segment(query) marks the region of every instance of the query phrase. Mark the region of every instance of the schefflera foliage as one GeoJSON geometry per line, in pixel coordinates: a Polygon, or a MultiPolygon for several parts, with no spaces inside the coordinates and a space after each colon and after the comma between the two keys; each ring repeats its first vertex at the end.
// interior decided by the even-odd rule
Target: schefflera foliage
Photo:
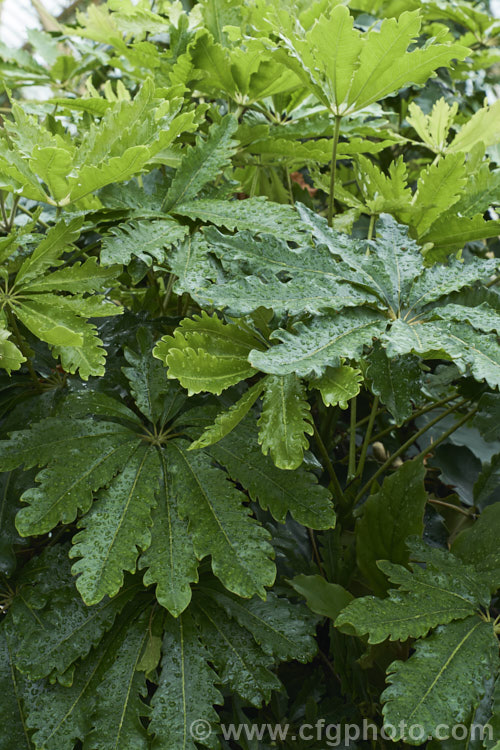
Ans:
{"type": "Polygon", "coordinates": [[[122,745],[196,748],[189,727],[196,719],[208,722],[214,734],[203,741],[215,748],[218,717],[214,707],[223,702],[220,686],[225,686],[256,707],[282,686],[273,669],[280,660],[309,660],[315,654],[314,617],[285,598],[268,591],[275,578],[274,552],[269,532],[254,518],[242,488],[283,523],[288,512],[312,528],[332,528],[336,518],[329,493],[305,467],[291,474],[279,471],[249,439],[252,426],[231,443],[220,442],[217,452],[189,452],[191,430],[211,418],[212,407],[187,408],[187,393],[165,378],[163,366],[151,356],[153,340],[146,328],[139,328],[136,350],[126,349],[124,373],[134,408],[99,390],[78,390],[60,401],[55,415],[14,433],[0,447],[2,466],[11,472],[16,467],[45,466],[21,497],[25,506],[16,514],[18,534],[38,536],[79,519],[71,544],[54,544],[30,561],[15,582],[18,593],[2,626],[2,712],[12,717],[10,744],[17,738],[20,747],[71,748],[78,739],[104,750],[122,745]],[[148,682],[157,686],[149,701],[148,682]]]}
{"type": "MultiPolygon", "coordinates": [[[[0,738],[2,750],[146,748],[216,748],[219,716],[247,720],[246,707],[268,703],[258,718],[308,717],[313,702],[320,718],[343,706],[333,722],[377,716],[382,703],[386,724],[421,723],[427,737],[442,722],[488,720],[500,730],[497,605],[499,454],[499,311],[494,241],[498,231],[498,105],[485,105],[477,70],[495,61],[496,24],[476,5],[436,2],[284,2],[281,12],[267,3],[202,0],[188,16],[177,3],[111,2],[78,15],[77,26],[29,35],[36,57],[2,50],[2,76],[12,84],[45,83],[57,89],[50,102],[14,102],[0,141],[2,304],[0,365],[15,375],[0,391],[2,413],[11,409],[1,443],[0,549],[1,571],[13,577],[2,591],[0,714],[11,722],[0,738]],[[475,508],[448,492],[462,485],[450,469],[438,480],[439,454],[424,441],[408,461],[426,415],[437,424],[457,411],[461,417],[446,428],[458,441],[442,446],[452,451],[468,442],[487,456],[471,494],[475,508]],[[285,581],[299,571],[291,583],[313,612],[336,622],[321,632],[322,659],[300,674],[280,670],[291,697],[270,701],[282,660],[313,660],[315,617],[297,603],[285,581]],[[375,429],[397,454],[380,460],[369,445],[375,429]],[[97,327],[93,318],[122,312],[117,302],[128,308],[124,321],[97,327]],[[203,719],[212,726],[211,736],[190,735],[191,722],[203,719]],[[128,333],[146,321],[136,340],[128,333]],[[430,515],[431,504],[449,516],[430,515]]],[[[448,740],[438,750],[457,750],[448,740]]],[[[415,740],[401,729],[401,742],[415,740]]]]}
{"type": "Polygon", "coordinates": [[[126,350],[127,366],[123,368],[136,410],[104,393],[84,390],[67,397],[58,408],[59,414],[33,424],[30,429],[11,433],[9,439],[0,443],[0,459],[5,470],[45,466],[36,476],[36,486],[22,494],[23,507],[16,517],[16,527],[22,536],[47,534],[60,523],[71,524],[79,517],[70,555],[78,589],[89,606],[116,595],[123,585],[124,573],[146,568],[145,583],[157,585],[157,600],[176,617],[190,604],[192,583],[198,580],[198,561],[210,555],[213,572],[229,590],[243,597],[266,596],[266,588],[272,585],[276,576],[270,535],[252,516],[247,497],[234,483],[241,484],[282,523],[289,512],[311,528],[328,529],[336,523],[329,490],[318,484],[315,474],[302,468],[292,475],[279,471],[248,442],[235,461],[231,442],[221,443],[217,452],[190,451],[190,429],[208,420],[211,408],[187,408],[187,395],[179,386],[166,379],[161,363],[151,357],[152,340],[144,327],[138,333],[139,352],[126,350]],[[298,497],[293,496],[298,481],[302,491],[298,497]]]}
{"type": "Polygon", "coordinates": [[[3,742],[4,747],[73,749],[78,740],[97,750],[131,746],[145,750],[150,747],[196,748],[195,736],[189,732],[193,722],[202,720],[210,729],[210,735],[199,739],[206,747],[215,747],[218,718],[215,707],[223,702],[221,688],[229,689],[254,706],[270,698],[271,691],[282,688],[273,668],[277,662],[289,659],[309,660],[317,649],[311,634],[315,618],[283,598],[270,594],[268,600],[238,598],[223,587],[206,571],[201,577],[189,609],[175,617],[159,606],[151,588],[146,589],[138,576],[129,576],[119,594],[92,607],[86,606],[76,588],[68,559],[67,544],[55,544],[25,566],[17,583],[24,595],[16,596],[0,632],[2,669],[0,705],[3,716],[9,718],[9,730],[3,742]]]}
{"type": "Polygon", "coordinates": [[[185,271],[188,280],[190,263],[196,268],[196,287],[178,281],[180,291],[188,287],[201,306],[219,308],[226,318],[204,312],[182,322],[172,336],[164,337],[153,353],[167,364],[169,378],[177,378],[190,394],[206,391],[217,394],[247,378],[253,383],[240,399],[218,418],[195,443],[197,447],[218,441],[242,419],[262,393],[262,410],[258,421],[259,439],[264,453],[270,452],[279,468],[290,469],[300,465],[312,428],[306,389],[319,389],[325,404],[345,406],[360,391],[360,368],[364,366],[372,390],[387,406],[398,423],[411,415],[411,400],[417,398],[424,360],[450,360],[460,369],[496,389],[500,383],[500,347],[496,338],[500,328],[500,308],[496,297],[481,286],[499,269],[498,259],[471,259],[467,263],[451,257],[448,263],[424,268],[419,245],[409,237],[406,229],[384,214],[376,224],[377,237],[373,240],[357,240],[328,228],[326,221],[299,204],[298,210],[311,237],[295,248],[271,236],[256,237],[245,231],[229,235],[207,228],[197,250],[187,260],[185,271]],[[211,270],[210,257],[219,259],[224,273],[203,279],[199,272],[201,257],[207,275],[211,270]],[[472,307],[465,290],[477,288],[472,307]],[[287,329],[278,326],[284,315],[289,315],[287,329]]]}

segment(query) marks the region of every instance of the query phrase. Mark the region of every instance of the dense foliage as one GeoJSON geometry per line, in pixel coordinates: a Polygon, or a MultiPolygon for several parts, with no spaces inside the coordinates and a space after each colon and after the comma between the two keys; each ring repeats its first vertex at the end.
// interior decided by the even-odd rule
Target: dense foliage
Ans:
{"type": "Polygon", "coordinates": [[[113,0],[78,14],[75,24],[32,33],[24,50],[0,49],[3,123],[0,132],[0,438],[0,712],[0,750],[110,750],[325,747],[324,739],[223,739],[218,724],[363,724],[397,727],[391,739],[363,739],[337,747],[382,748],[425,744],[431,750],[500,749],[500,344],[500,217],[500,103],[496,101],[500,27],[483,4],[457,0],[202,0],[187,11],[180,2],[113,0]],[[443,739],[441,725],[465,724],[468,737],[443,739]],[[189,730],[199,719],[213,727],[209,737],[189,730]],[[471,729],[488,723],[493,732],[480,740],[471,729]],[[424,728],[418,739],[408,731],[412,723],[424,728]]]}

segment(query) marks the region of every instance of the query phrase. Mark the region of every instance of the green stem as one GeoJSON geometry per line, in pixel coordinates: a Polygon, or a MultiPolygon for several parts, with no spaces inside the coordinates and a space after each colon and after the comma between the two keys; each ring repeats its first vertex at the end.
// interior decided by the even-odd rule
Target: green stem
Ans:
{"type": "Polygon", "coordinates": [[[375,395],[373,402],[365,435],[360,455],[356,476],[362,477],[368,448],[378,409],[379,401],[379,397],[375,395]]]}
{"type": "Polygon", "coordinates": [[[434,499],[428,499],[427,501],[429,504],[442,506],[462,514],[468,517],[471,517],[475,514],[470,511],[465,510],[458,506],[440,500],[434,499]]]}
{"type": "Polygon", "coordinates": [[[339,138],[341,117],[336,115],[335,120],[335,124],[333,140],[331,165],[330,178],[330,189],[328,211],[328,224],[331,228],[333,219],[334,211],[335,190],[336,172],[337,150],[339,138]]]}
{"type": "Polygon", "coordinates": [[[40,381],[35,371],[24,340],[19,330],[15,317],[10,309],[6,309],[8,321],[19,349],[26,359],[26,364],[32,380],[33,380],[37,388],[40,389],[40,381]]]}
{"type": "Polygon", "coordinates": [[[290,173],[288,169],[289,168],[285,168],[287,180],[287,184],[290,197],[291,205],[295,207],[295,202],[293,194],[292,183],[290,173]]]}
{"type": "Polygon", "coordinates": [[[5,231],[8,232],[9,230],[9,223],[6,212],[3,192],[0,191],[0,206],[3,223],[5,231]]]}
{"type": "MultiPolygon", "coordinates": [[[[17,208],[19,210],[26,215],[33,219],[34,217],[33,213],[22,205],[18,203],[17,208]]],[[[39,218],[38,217],[37,223],[38,223],[45,228],[48,229],[50,228],[48,224],[39,218]]]]}
{"type": "MultiPolygon", "coordinates": [[[[411,421],[452,401],[458,397],[454,394],[424,407],[414,412],[399,425],[391,425],[378,433],[369,441],[372,443],[377,441],[391,432],[397,427],[401,427],[411,421]]],[[[370,418],[365,418],[366,422],[370,418]]],[[[358,422],[358,427],[361,425],[358,422]]]]}
{"type": "Polygon", "coordinates": [[[377,215],[375,214],[371,214],[367,238],[369,240],[373,239],[375,226],[377,215]]]}
{"type": "Polygon", "coordinates": [[[337,494],[339,499],[343,499],[343,491],[328,453],[319,432],[313,423],[314,436],[330,478],[332,487],[337,494]]]}
{"type": "Polygon", "coordinates": [[[470,411],[466,414],[444,433],[435,441],[429,446],[419,453],[415,458],[417,459],[425,457],[428,453],[439,445],[443,442],[452,434],[464,424],[478,411],[478,407],[476,407],[470,411]]]}
{"type": "Polygon", "coordinates": [[[351,399],[350,418],[350,430],[349,453],[348,473],[347,478],[348,482],[352,481],[356,475],[356,423],[357,399],[355,397],[351,399]]]}
{"type": "MultiPolygon", "coordinates": [[[[454,406],[432,420],[426,425],[419,430],[393,453],[379,468],[375,473],[365,484],[358,493],[354,500],[353,506],[360,500],[373,483],[382,474],[393,464],[394,460],[403,454],[428,430],[444,418],[469,401],[469,399],[464,399],[461,403],[454,406]]],[[[441,438],[438,440],[440,442],[453,432],[465,421],[469,418],[470,414],[469,412],[464,419],[459,421],[456,425],[441,438]]],[[[428,448],[418,456],[427,454],[428,448]]]]}

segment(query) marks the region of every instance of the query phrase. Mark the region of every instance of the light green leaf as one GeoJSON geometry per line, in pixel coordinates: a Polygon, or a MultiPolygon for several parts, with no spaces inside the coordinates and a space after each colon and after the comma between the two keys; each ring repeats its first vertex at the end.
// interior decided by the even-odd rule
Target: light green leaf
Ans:
{"type": "Polygon", "coordinates": [[[167,365],[168,378],[177,378],[183,387],[187,388],[190,395],[204,391],[208,391],[217,395],[227,388],[254,374],[255,370],[247,361],[248,353],[256,346],[262,346],[249,330],[233,324],[226,324],[216,316],[210,316],[203,311],[200,316],[195,316],[191,319],[184,319],[172,336],[164,336],[156,346],[152,354],[167,365]]]}
{"type": "Polygon", "coordinates": [[[448,148],[449,152],[470,152],[477,143],[482,143],[486,146],[496,145],[500,140],[500,102],[496,101],[491,105],[478,110],[462,127],[448,148]]]}
{"type": "Polygon", "coordinates": [[[61,255],[71,249],[71,244],[78,239],[84,220],[80,217],[72,220],[67,223],[61,219],[56,225],[49,229],[46,236],[29,257],[24,261],[19,270],[16,277],[16,284],[24,283],[32,279],[39,279],[40,275],[49,268],[60,265],[62,262],[60,259],[61,255]]]}
{"type": "Polygon", "coordinates": [[[424,114],[421,108],[415,102],[411,102],[408,109],[407,121],[416,131],[424,143],[436,153],[443,153],[448,150],[447,143],[447,138],[456,115],[458,111],[458,102],[455,102],[450,106],[443,97],[434,103],[433,107],[429,115],[424,114]]]}
{"type": "Polygon", "coordinates": [[[8,340],[11,335],[10,331],[4,329],[0,329],[0,367],[6,370],[10,374],[12,370],[19,370],[22,364],[26,359],[16,345],[12,342],[8,340]]]}
{"type": "Polygon", "coordinates": [[[265,455],[270,454],[276,466],[280,469],[296,469],[302,463],[304,450],[308,448],[308,441],[306,435],[312,435],[314,431],[310,414],[310,407],[307,401],[305,387],[298,378],[292,374],[283,376],[268,376],[265,380],[262,413],[258,421],[259,431],[259,442],[265,455]]]}
{"type": "Polygon", "coordinates": [[[288,29],[280,34],[284,47],[288,54],[277,54],[277,59],[290,67],[319,99],[336,115],[343,116],[354,113],[410,84],[421,84],[426,82],[439,67],[449,67],[453,59],[463,60],[469,50],[460,45],[431,43],[407,53],[408,47],[420,33],[421,17],[419,12],[403,12],[398,19],[385,19],[379,28],[364,32],[353,29],[353,19],[345,5],[336,5],[327,17],[321,16],[309,31],[300,35],[294,30],[290,19],[288,29]]]}
{"type": "Polygon", "coordinates": [[[70,191],[68,183],[68,177],[71,172],[73,163],[72,154],[65,149],[52,147],[41,148],[36,145],[33,149],[31,158],[29,162],[30,169],[41,178],[42,181],[47,185],[49,194],[53,196],[55,204],[64,203],[69,196],[70,191]]]}
{"type": "Polygon", "coordinates": [[[38,292],[65,291],[83,295],[84,292],[103,291],[109,286],[121,270],[118,266],[107,268],[99,266],[94,258],[89,258],[82,264],[78,261],[66,268],[60,269],[41,277],[36,277],[31,280],[22,284],[23,291],[29,293],[38,292]]]}
{"type": "Polygon", "coordinates": [[[361,383],[363,379],[361,371],[345,365],[337,367],[328,367],[323,375],[319,378],[309,381],[309,386],[319,390],[325,406],[338,406],[342,409],[347,409],[349,401],[360,393],[361,383]]]}
{"type": "Polygon", "coordinates": [[[467,182],[466,166],[463,153],[445,155],[439,162],[434,162],[420,174],[417,184],[417,190],[413,198],[410,224],[416,231],[418,237],[423,237],[436,220],[440,218],[445,211],[458,202],[467,182]]]}

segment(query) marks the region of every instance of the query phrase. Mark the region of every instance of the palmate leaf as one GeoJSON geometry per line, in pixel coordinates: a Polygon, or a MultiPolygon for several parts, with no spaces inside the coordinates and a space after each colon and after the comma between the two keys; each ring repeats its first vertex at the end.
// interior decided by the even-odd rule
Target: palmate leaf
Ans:
{"type": "Polygon", "coordinates": [[[271,559],[273,551],[268,541],[269,534],[251,518],[249,509],[244,503],[246,497],[233,486],[222,471],[214,467],[208,456],[200,451],[188,452],[189,443],[179,440],[167,445],[167,455],[171,488],[176,496],[181,517],[189,517],[194,549],[198,560],[211,554],[213,571],[228,589],[242,596],[250,596],[256,593],[265,597],[265,586],[273,585],[275,569],[271,559]]]}
{"type": "Polygon", "coordinates": [[[11,135],[11,147],[4,146],[0,155],[0,169],[6,189],[17,190],[27,197],[61,206],[84,199],[92,193],[109,184],[124,181],[143,171],[149,161],[160,151],[168,147],[181,132],[195,130],[199,117],[195,110],[177,113],[183,100],[173,91],[167,105],[156,97],[152,79],[147,79],[133,101],[125,99],[114,101],[107,109],[99,124],[92,124],[76,145],[67,133],[54,135],[33,117],[25,116],[20,108],[14,110],[15,122],[8,125],[11,135]],[[41,180],[46,186],[46,190],[39,185],[41,180]]]}
{"type": "MultiPolygon", "coordinates": [[[[122,308],[106,299],[105,292],[120,271],[120,267],[100,268],[93,258],[50,272],[63,263],[62,255],[72,249],[72,244],[79,236],[83,220],[78,217],[67,223],[63,220],[48,230],[46,235],[30,255],[21,264],[11,289],[12,295],[6,302],[9,313],[18,318],[29,331],[52,348],[53,356],[61,358],[61,363],[65,371],[74,373],[78,370],[81,377],[86,380],[91,375],[104,375],[105,351],[93,325],[87,322],[87,318],[121,314],[122,308]],[[57,296],[56,292],[71,293],[57,296]],[[97,293],[84,296],[86,292],[97,293]]],[[[12,367],[8,362],[15,363],[16,351],[12,342],[5,342],[6,356],[5,367],[12,367]]]]}
{"type": "MultiPolygon", "coordinates": [[[[177,615],[185,609],[190,599],[190,583],[197,580],[197,560],[211,554],[213,568],[229,588],[245,596],[266,594],[264,587],[272,584],[275,573],[267,532],[251,518],[246,496],[237,490],[209,455],[201,451],[189,452],[189,441],[165,440],[166,423],[184,430],[194,422],[189,413],[178,415],[185,398],[178,386],[158,376],[161,365],[150,359],[151,338],[139,330],[139,351],[128,354],[131,367],[124,368],[139,407],[148,419],[148,427],[121,402],[100,393],[78,392],[62,404],[73,415],[49,418],[34,424],[30,430],[16,432],[0,445],[0,462],[6,471],[24,463],[26,468],[36,465],[47,466],[38,475],[38,486],[25,490],[23,500],[29,504],[18,513],[17,528],[22,535],[46,533],[59,522],[72,523],[80,510],[79,531],[74,538],[70,557],[81,559],[73,565],[73,573],[79,576],[77,585],[86,604],[100,602],[106,594],[114,596],[123,585],[123,571],[134,572],[140,552],[148,551],[140,560],[139,567],[148,569],[144,577],[147,584],[156,584],[158,597],[162,604],[177,615]],[[154,439],[152,428],[159,437],[154,439]]],[[[209,419],[202,411],[204,427],[209,419]]]]}
{"type": "Polygon", "coordinates": [[[71,750],[77,738],[90,750],[107,750],[125,745],[142,750],[150,746],[194,749],[197,735],[190,735],[190,723],[199,718],[211,723],[212,738],[199,738],[209,747],[218,748],[216,732],[219,719],[213,707],[223,701],[216,684],[225,686],[258,706],[282,685],[272,671],[277,661],[296,659],[304,662],[312,658],[317,647],[313,638],[315,619],[284,598],[272,594],[269,601],[243,600],[229,593],[210,576],[205,576],[197,588],[191,609],[175,618],[158,611],[149,593],[135,579],[117,598],[95,607],[85,607],[77,594],[66,554],[66,545],[56,545],[31,561],[23,577],[24,586],[14,600],[12,614],[2,628],[2,657],[0,677],[5,690],[0,701],[10,710],[13,732],[7,735],[31,750],[28,731],[32,729],[35,745],[50,750],[71,750]],[[47,680],[29,683],[19,670],[31,652],[36,660],[33,673],[50,675],[47,680]],[[54,681],[50,672],[53,664],[67,671],[54,681]],[[141,717],[152,717],[147,730],[141,717]],[[49,660],[44,664],[44,648],[48,648],[49,660]],[[57,565],[55,578],[46,574],[57,565]],[[35,653],[37,641],[44,646],[35,653]],[[161,656],[160,676],[156,670],[161,656]],[[163,640],[162,653],[156,648],[163,640]],[[146,677],[151,681],[146,692],[146,677]]]}
{"type": "Polygon", "coordinates": [[[147,714],[147,707],[142,701],[140,696],[146,686],[145,675],[135,669],[149,636],[150,609],[144,610],[144,603],[136,620],[130,610],[123,625],[110,634],[78,665],[71,686],[44,684],[43,689],[28,697],[28,727],[35,730],[33,737],[37,747],[43,747],[49,750],[73,750],[75,739],[86,740],[86,746],[95,750],[104,750],[114,745],[119,746],[125,730],[138,748],[147,748],[147,733],[138,717],[147,714]]]}
{"type": "Polygon", "coordinates": [[[230,386],[235,384],[256,372],[247,359],[248,353],[256,346],[262,346],[257,338],[248,330],[233,324],[226,324],[216,316],[210,316],[203,311],[200,316],[196,316],[191,319],[184,319],[172,336],[164,336],[154,349],[153,354],[167,365],[168,378],[177,378],[183,387],[188,389],[189,395],[203,391],[208,391],[217,395],[230,386]]]}
{"type": "Polygon", "coordinates": [[[219,668],[220,678],[252,705],[260,706],[263,700],[269,701],[273,690],[280,689],[280,681],[270,669],[273,664],[273,657],[265,653],[254,641],[249,639],[247,627],[251,632],[251,624],[243,628],[231,620],[225,620],[220,617],[220,609],[207,598],[203,600],[200,596],[195,612],[202,637],[219,668]]]}
{"type": "Polygon", "coordinates": [[[295,72],[317,98],[337,116],[343,116],[354,113],[410,84],[422,84],[439,68],[450,66],[453,59],[463,60],[469,50],[457,44],[430,44],[407,53],[409,46],[419,34],[421,23],[420,12],[403,12],[398,19],[385,19],[378,30],[362,33],[353,28],[353,18],[345,6],[337,4],[327,16],[321,16],[309,31],[305,33],[295,29],[292,21],[280,16],[280,20],[289,26],[283,30],[276,29],[281,39],[284,50],[275,53],[277,59],[295,72]]]}
{"type": "Polygon", "coordinates": [[[152,699],[152,712],[149,730],[153,737],[152,748],[170,747],[174,750],[194,750],[198,743],[214,749],[218,747],[217,733],[219,718],[212,706],[222,703],[222,696],[216,686],[223,684],[257,706],[268,698],[272,689],[280,689],[279,679],[269,670],[276,660],[290,659],[309,660],[315,653],[315,643],[312,636],[315,619],[285,599],[271,594],[265,603],[255,598],[248,601],[232,595],[209,579],[202,581],[201,588],[194,595],[192,607],[175,619],[168,616],[165,622],[163,641],[161,671],[158,688],[152,699]],[[211,734],[196,735],[196,725],[191,735],[190,728],[195,721],[204,720],[211,728],[211,734]]]}
{"type": "Polygon", "coordinates": [[[356,632],[359,636],[368,633],[370,643],[379,643],[388,638],[392,640],[405,640],[410,637],[422,637],[437,625],[468,617],[478,611],[480,607],[489,606],[490,596],[485,577],[450,554],[439,550],[431,550],[420,543],[411,546],[414,558],[427,560],[426,570],[413,563],[411,573],[405,568],[387,561],[379,562],[378,566],[391,582],[399,584],[400,589],[390,589],[388,598],[363,597],[355,599],[337,618],[335,625],[346,632],[356,632]]]}
{"type": "Polygon", "coordinates": [[[486,681],[495,674],[499,667],[498,642],[491,623],[486,622],[475,616],[469,616],[465,620],[441,626],[427,639],[417,642],[414,653],[407,662],[395,661],[387,669],[389,687],[382,693],[384,721],[396,728],[394,740],[411,738],[412,744],[423,744],[429,736],[434,736],[439,726],[444,724],[451,727],[467,720],[468,714],[484,693],[486,681]],[[421,737],[412,737],[408,732],[410,725],[420,725],[421,737]],[[402,730],[400,721],[405,721],[406,725],[402,730]]]}
{"type": "Polygon", "coordinates": [[[262,508],[269,511],[277,521],[284,523],[288,512],[300,523],[314,529],[332,528],[335,524],[335,515],[328,490],[317,482],[315,475],[300,465],[293,473],[278,468],[270,457],[264,456],[258,448],[255,424],[247,418],[225,439],[207,449],[217,462],[224,466],[232,479],[248,489],[252,499],[258,501],[262,508]]]}
{"type": "Polygon", "coordinates": [[[360,310],[341,312],[335,315],[315,318],[309,323],[297,322],[294,327],[295,333],[279,330],[273,333],[273,338],[282,342],[263,353],[253,349],[249,356],[251,364],[262,371],[277,375],[286,375],[292,373],[305,376],[315,372],[320,376],[326,366],[338,367],[343,357],[355,359],[361,356],[364,347],[372,343],[373,338],[380,335],[385,329],[388,323],[373,310],[360,310]]]}
{"type": "Polygon", "coordinates": [[[362,515],[356,526],[356,553],[358,567],[375,592],[383,595],[387,589],[387,579],[375,563],[380,560],[385,560],[405,566],[409,559],[409,552],[405,545],[406,538],[413,535],[421,536],[423,532],[423,520],[427,497],[424,485],[426,471],[422,461],[406,461],[396,472],[386,478],[380,490],[370,495],[362,507],[362,515]]]}
{"type": "Polygon", "coordinates": [[[458,103],[448,104],[444,98],[440,98],[434,104],[430,114],[425,114],[415,101],[409,104],[408,110],[407,121],[416,131],[424,143],[436,153],[443,153],[447,148],[447,138],[456,115],[458,111],[458,103]]]}
{"type": "Polygon", "coordinates": [[[18,584],[25,589],[23,596],[15,597],[9,614],[16,636],[12,639],[11,648],[16,668],[33,680],[48,676],[55,670],[61,675],[79,658],[87,656],[93,646],[97,646],[104,635],[111,628],[122,609],[135,595],[140,587],[136,584],[128,586],[113,600],[106,599],[96,607],[90,609],[76,594],[74,580],[69,566],[67,545],[46,549],[41,556],[24,567],[18,584]],[[61,618],[61,610],[66,615],[61,618]]]}
{"type": "Polygon", "coordinates": [[[165,372],[160,362],[151,356],[154,340],[149,330],[145,328],[139,328],[136,335],[138,352],[126,347],[124,352],[128,365],[122,369],[129,382],[131,393],[140,412],[152,423],[157,423],[161,425],[175,417],[186,401],[186,397],[180,388],[175,388],[165,377],[165,372]]]}

